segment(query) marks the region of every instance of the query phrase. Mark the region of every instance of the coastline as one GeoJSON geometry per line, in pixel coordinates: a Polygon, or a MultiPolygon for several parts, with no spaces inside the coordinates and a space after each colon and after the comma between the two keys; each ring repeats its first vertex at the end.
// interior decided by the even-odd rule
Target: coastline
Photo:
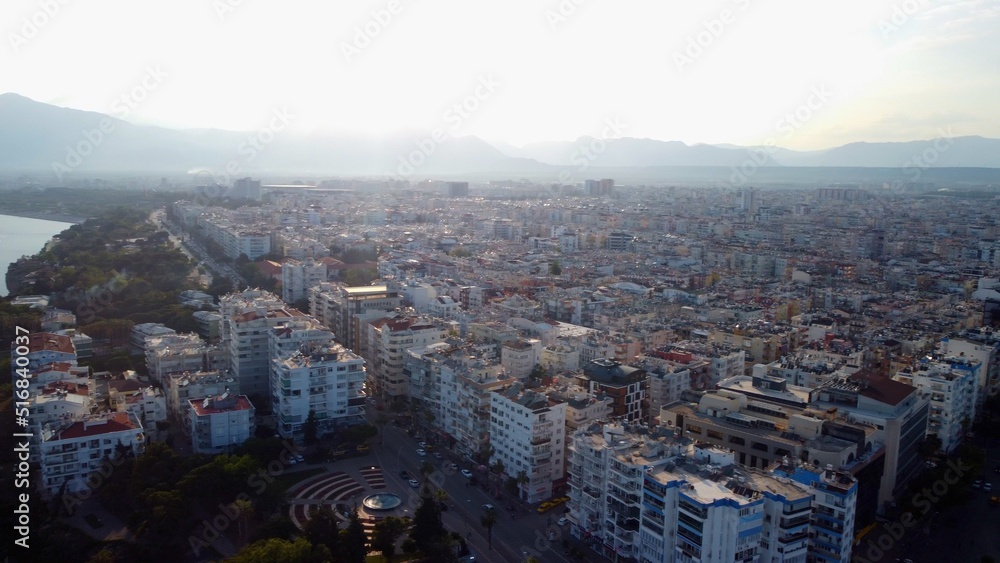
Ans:
{"type": "Polygon", "coordinates": [[[87,220],[86,218],[52,213],[24,211],[19,211],[0,209],[0,215],[5,215],[9,216],[66,223],[79,224],[87,220]]]}

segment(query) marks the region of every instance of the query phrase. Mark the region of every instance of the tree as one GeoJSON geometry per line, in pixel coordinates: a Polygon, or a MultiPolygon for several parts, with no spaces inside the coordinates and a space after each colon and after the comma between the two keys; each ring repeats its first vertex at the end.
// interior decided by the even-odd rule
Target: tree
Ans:
{"type": "Polygon", "coordinates": [[[391,563],[395,552],[395,545],[397,540],[405,530],[405,525],[402,520],[396,517],[388,517],[375,524],[374,533],[372,541],[372,547],[377,550],[381,551],[387,562],[391,563]]]}
{"type": "Polygon", "coordinates": [[[306,538],[314,545],[325,545],[331,552],[335,554],[339,552],[339,532],[336,516],[328,505],[321,505],[319,509],[312,513],[304,526],[303,531],[306,538]]]}
{"type": "Polygon", "coordinates": [[[304,538],[300,537],[293,541],[284,540],[275,538],[264,540],[248,545],[227,561],[231,563],[258,563],[264,561],[271,563],[324,563],[332,560],[332,555],[324,545],[314,545],[304,538]]]}
{"type": "Polygon", "coordinates": [[[304,441],[307,445],[311,445],[317,443],[317,437],[318,425],[315,411],[311,408],[308,413],[307,418],[303,426],[303,431],[304,435],[303,437],[304,441]]]}
{"type": "Polygon", "coordinates": [[[561,275],[562,270],[560,265],[557,260],[553,260],[549,265],[549,274],[555,276],[561,275]]]}
{"type": "Polygon", "coordinates": [[[410,536],[417,544],[419,550],[427,552],[430,547],[446,534],[441,518],[440,506],[437,501],[429,496],[424,496],[414,515],[413,526],[410,536]]]}
{"type": "Polygon", "coordinates": [[[248,537],[248,529],[249,521],[254,517],[254,507],[252,501],[246,498],[240,498],[233,502],[233,509],[238,511],[239,536],[241,542],[246,542],[248,537]]]}
{"type": "Polygon", "coordinates": [[[356,507],[351,515],[347,527],[343,532],[343,536],[341,539],[341,551],[344,555],[342,560],[348,563],[364,563],[367,555],[367,537],[357,509],[356,507]]]}
{"type": "Polygon", "coordinates": [[[488,544],[491,550],[492,548],[492,530],[497,522],[497,516],[495,510],[485,510],[479,521],[483,527],[487,529],[488,535],[488,544]]]}

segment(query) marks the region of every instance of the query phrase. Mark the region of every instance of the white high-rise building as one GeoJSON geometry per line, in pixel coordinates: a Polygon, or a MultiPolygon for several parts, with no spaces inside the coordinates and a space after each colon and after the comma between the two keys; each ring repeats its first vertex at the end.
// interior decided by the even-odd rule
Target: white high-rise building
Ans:
{"type": "Polygon", "coordinates": [[[317,437],[341,427],[358,424],[364,421],[366,395],[364,389],[366,375],[363,358],[331,340],[324,342],[307,342],[298,350],[271,358],[273,409],[278,432],[281,436],[290,439],[301,439],[310,411],[314,413],[317,423],[317,437]]]}
{"type": "Polygon", "coordinates": [[[532,504],[552,497],[554,482],[563,478],[566,403],[554,400],[544,394],[515,385],[507,390],[491,393],[490,443],[493,447],[493,457],[491,462],[501,461],[508,477],[516,478],[523,472],[528,481],[519,484],[519,497],[532,504]]]}
{"type": "Polygon", "coordinates": [[[139,455],[144,451],[146,440],[141,422],[132,412],[119,413],[107,413],[82,420],[73,420],[49,424],[42,432],[39,454],[42,487],[45,493],[52,495],[60,492],[75,493],[91,489],[86,477],[100,469],[106,458],[112,458],[120,453],[139,455]]]}
{"type": "Polygon", "coordinates": [[[287,303],[291,304],[308,299],[308,290],[319,285],[327,280],[327,267],[325,263],[308,257],[305,261],[289,260],[283,263],[281,267],[282,279],[282,299],[287,303]]]}
{"type": "Polygon", "coordinates": [[[197,453],[217,454],[225,452],[242,443],[254,435],[256,420],[254,407],[246,396],[223,393],[222,395],[189,400],[188,418],[192,448],[197,453]]]}
{"type": "Polygon", "coordinates": [[[941,441],[941,450],[949,454],[958,447],[964,434],[964,428],[970,426],[975,417],[975,409],[977,402],[978,380],[974,371],[955,369],[948,363],[924,360],[916,365],[903,368],[894,376],[896,380],[916,387],[921,396],[929,400],[930,406],[928,417],[927,434],[937,436],[941,441]]]}

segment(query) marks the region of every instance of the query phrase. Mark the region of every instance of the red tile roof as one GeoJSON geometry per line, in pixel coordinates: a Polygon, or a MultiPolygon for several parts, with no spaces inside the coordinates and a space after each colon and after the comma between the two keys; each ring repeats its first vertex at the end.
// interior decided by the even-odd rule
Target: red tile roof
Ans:
{"type": "Polygon", "coordinates": [[[29,352],[52,351],[67,353],[75,353],[75,348],[72,343],[72,339],[68,336],[43,332],[29,335],[29,345],[28,343],[29,352]]]}
{"type": "Polygon", "coordinates": [[[90,421],[81,421],[75,422],[66,428],[57,435],[53,436],[52,440],[57,440],[70,439],[93,436],[110,433],[131,430],[137,428],[130,418],[128,413],[115,413],[107,417],[104,422],[90,421]]]}
{"type": "Polygon", "coordinates": [[[205,408],[203,406],[205,398],[188,400],[197,416],[204,416],[219,413],[246,410],[254,408],[246,395],[238,395],[235,404],[232,408],[216,408],[212,406],[205,408]]]}
{"type": "Polygon", "coordinates": [[[850,376],[850,380],[867,383],[866,387],[858,391],[859,394],[886,404],[896,406],[916,391],[915,387],[895,380],[867,369],[863,369],[850,376]]]}

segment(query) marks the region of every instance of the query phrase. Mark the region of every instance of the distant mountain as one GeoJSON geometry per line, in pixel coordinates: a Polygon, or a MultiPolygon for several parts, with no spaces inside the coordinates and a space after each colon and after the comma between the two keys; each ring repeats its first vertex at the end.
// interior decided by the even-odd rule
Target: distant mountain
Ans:
{"type": "MultiPolygon", "coordinates": [[[[111,116],[44,104],[16,94],[1,94],[0,99],[0,171],[49,171],[56,175],[90,171],[155,172],[206,170],[219,172],[235,165],[240,176],[283,173],[347,175],[395,175],[409,178],[465,176],[479,178],[526,177],[551,181],[569,172],[573,183],[602,170],[617,177],[657,175],[672,167],[719,168],[712,176],[727,176],[762,150],[758,147],[695,144],[624,137],[604,140],[585,136],[574,141],[535,143],[520,147],[499,143],[491,144],[473,136],[450,138],[440,143],[419,132],[385,138],[337,134],[311,135],[280,133],[259,151],[246,143],[251,133],[209,129],[179,130],[133,124],[111,116]]],[[[1000,168],[1000,140],[977,137],[956,137],[935,141],[916,141],[901,143],[854,143],[821,151],[803,152],[780,148],[773,149],[763,167],[841,167],[901,169],[906,166],[922,168],[963,167],[1000,168]],[[913,160],[926,156],[932,157],[923,163],[913,160]]]]}
{"type": "Polygon", "coordinates": [[[764,166],[857,167],[903,168],[908,165],[919,168],[940,167],[975,167],[1000,168],[1000,139],[967,136],[944,139],[903,142],[869,143],[859,142],[819,151],[798,151],[777,147],[768,150],[763,147],[743,147],[735,145],[690,145],[677,141],[662,141],[650,139],[622,138],[601,141],[586,136],[570,142],[552,142],[528,144],[523,147],[505,147],[505,154],[534,159],[544,163],[563,166],[585,157],[587,151],[604,150],[595,161],[599,166],[622,167],[706,166],[740,166],[755,154],[769,156],[764,166]],[[925,152],[929,157],[926,161],[922,160],[925,152]]]}

